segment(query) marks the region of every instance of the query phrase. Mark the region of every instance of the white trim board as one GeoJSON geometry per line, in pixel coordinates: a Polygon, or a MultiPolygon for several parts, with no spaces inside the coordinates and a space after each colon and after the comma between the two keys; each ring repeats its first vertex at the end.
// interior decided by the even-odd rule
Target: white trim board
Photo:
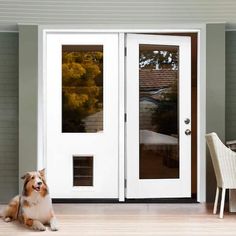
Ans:
{"type": "MultiPolygon", "coordinates": [[[[40,25],[38,36],[40,46],[39,47],[39,63],[38,67],[39,73],[38,84],[39,82],[38,101],[38,146],[39,144],[38,153],[38,168],[44,167],[45,162],[44,158],[45,154],[45,147],[46,143],[45,138],[45,128],[44,124],[45,112],[43,108],[44,98],[44,92],[42,91],[43,85],[43,74],[45,71],[44,63],[46,59],[43,55],[44,47],[42,51],[43,42],[45,42],[45,35],[49,32],[61,32],[59,33],[66,32],[87,33],[89,32],[94,33],[119,32],[121,37],[125,36],[124,33],[148,33],[179,32],[198,32],[198,88],[197,101],[198,105],[197,110],[198,117],[197,124],[198,141],[197,154],[197,202],[206,202],[206,164],[205,141],[206,119],[206,69],[205,65],[206,59],[206,25],[202,24],[184,25],[155,25],[139,26],[135,26],[131,28],[116,28],[115,26],[108,29],[100,28],[102,29],[79,29],[75,26],[58,26],[52,25],[50,26],[40,25]]],[[[121,124],[119,135],[119,159],[120,157],[119,165],[125,162],[124,156],[125,152],[125,143],[121,142],[121,138],[125,138],[124,124],[121,124]]],[[[124,201],[124,191],[120,189],[125,185],[122,179],[124,175],[124,169],[121,168],[119,174],[120,177],[119,182],[119,200],[124,201]]],[[[120,107],[119,119],[122,119],[123,108],[120,107]]],[[[119,87],[123,85],[123,79],[121,75],[119,87]]],[[[120,96],[124,96],[124,95],[120,87],[120,96]]],[[[120,74],[125,68],[120,67],[120,74]]],[[[124,103],[124,99],[120,104],[124,103]]]]}
{"type": "Polygon", "coordinates": [[[125,147],[125,123],[124,119],[125,109],[125,56],[124,52],[125,42],[125,34],[123,33],[119,33],[119,85],[119,135],[119,145],[118,143],[119,149],[119,173],[119,201],[124,201],[125,199],[125,147]]]}
{"type": "Polygon", "coordinates": [[[206,202],[206,146],[205,142],[206,124],[206,26],[199,31],[198,38],[198,60],[197,65],[198,63],[197,72],[197,113],[197,152],[197,201],[202,202],[206,202]]]}

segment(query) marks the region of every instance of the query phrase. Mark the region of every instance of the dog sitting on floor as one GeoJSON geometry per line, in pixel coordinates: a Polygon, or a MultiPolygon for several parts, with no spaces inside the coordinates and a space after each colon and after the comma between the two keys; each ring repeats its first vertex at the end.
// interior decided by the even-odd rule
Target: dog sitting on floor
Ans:
{"type": "Polygon", "coordinates": [[[54,212],[52,206],[52,202],[49,193],[45,178],[45,169],[35,172],[29,172],[25,174],[25,175],[21,177],[24,181],[22,195],[15,196],[9,203],[5,210],[3,212],[2,216],[5,222],[9,222],[14,220],[18,220],[25,225],[35,230],[43,231],[47,230],[44,224],[49,224],[52,231],[57,231],[58,228],[54,212]]]}

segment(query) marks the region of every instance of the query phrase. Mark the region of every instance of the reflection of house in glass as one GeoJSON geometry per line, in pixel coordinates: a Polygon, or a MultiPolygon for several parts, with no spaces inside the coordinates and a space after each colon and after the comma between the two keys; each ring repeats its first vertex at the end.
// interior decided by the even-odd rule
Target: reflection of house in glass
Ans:
{"type": "MultiPolygon", "coordinates": [[[[145,129],[154,131],[158,132],[158,125],[155,121],[155,113],[157,113],[159,108],[166,107],[168,114],[168,107],[170,108],[174,106],[177,107],[177,92],[178,70],[162,70],[144,69],[140,69],[139,72],[140,101],[140,129],[145,129]]],[[[163,133],[170,134],[170,130],[165,132],[161,132],[163,133]]],[[[162,126],[162,131],[164,131],[162,126]]]]}

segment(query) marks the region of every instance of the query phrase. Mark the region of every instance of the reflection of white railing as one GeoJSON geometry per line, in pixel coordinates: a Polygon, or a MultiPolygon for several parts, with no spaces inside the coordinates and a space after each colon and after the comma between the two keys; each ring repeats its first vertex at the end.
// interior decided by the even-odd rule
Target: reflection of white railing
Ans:
{"type": "Polygon", "coordinates": [[[155,131],[145,130],[140,130],[140,148],[141,152],[146,151],[151,151],[155,152],[156,155],[164,157],[163,158],[163,164],[164,162],[166,166],[173,166],[177,167],[178,163],[175,162],[179,160],[178,149],[178,138],[172,136],[154,132],[155,131]]]}
{"type": "Polygon", "coordinates": [[[178,143],[178,138],[163,134],[154,132],[155,131],[145,130],[140,130],[140,144],[155,145],[177,145],[178,143]]]}
{"type": "Polygon", "coordinates": [[[94,133],[95,132],[99,132],[103,130],[103,111],[98,111],[100,112],[97,112],[91,115],[86,117],[86,118],[82,120],[84,123],[85,128],[86,132],[90,132],[94,133]]]}

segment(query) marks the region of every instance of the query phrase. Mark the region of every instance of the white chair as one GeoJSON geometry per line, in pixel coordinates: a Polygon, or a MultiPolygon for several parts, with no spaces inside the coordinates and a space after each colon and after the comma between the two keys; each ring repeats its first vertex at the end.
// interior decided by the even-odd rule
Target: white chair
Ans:
{"type": "Polygon", "coordinates": [[[219,193],[219,188],[222,188],[222,195],[221,200],[220,213],[219,218],[223,218],[224,207],[225,199],[225,195],[226,189],[236,189],[236,153],[231,150],[224,145],[219,138],[216,133],[212,132],[214,133],[206,134],[206,139],[210,152],[214,169],[216,177],[217,184],[215,200],[214,205],[213,214],[216,214],[217,210],[218,201],[219,193]]]}

